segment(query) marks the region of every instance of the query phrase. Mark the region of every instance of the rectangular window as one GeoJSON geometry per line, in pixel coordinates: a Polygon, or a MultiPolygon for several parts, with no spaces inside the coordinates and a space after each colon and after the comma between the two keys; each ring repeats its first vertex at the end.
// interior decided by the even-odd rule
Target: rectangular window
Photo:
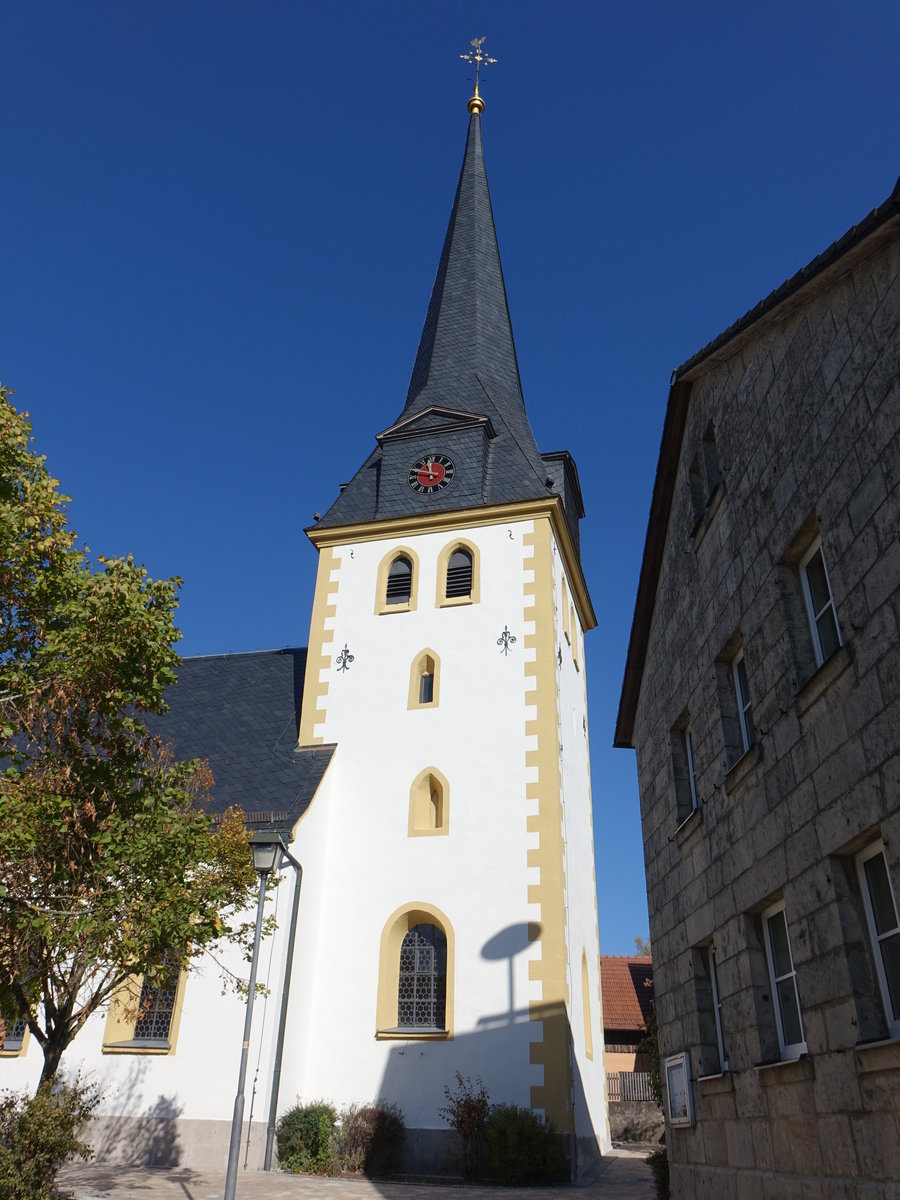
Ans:
{"type": "Polygon", "coordinates": [[[27,1029],[26,1021],[20,1018],[13,1021],[7,1021],[2,1049],[6,1052],[11,1054],[18,1053],[22,1049],[27,1029]]]}
{"type": "Polygon", "coordinates": [[[725,1049],[715,950],[713,944],[705,944],[694,948],[692,953],[699,1040],[699,1068],[701,1075],[714,1075],[726,1073],[729,1068],[725,1049]]]}
{"type": "Polygon", "coordinates": [[[883,843],[879,841],[857,856],[857,865],[869,932],[874,951],[876,970],[889,1030],[891,1037],[900,1037],[900,926],[896,901],[888,872],[883,843]]]}
{"type": "Polygon", "coordinates": [[[153,980],[147,978],[143,981],[133,1036],[134,1042],[168,1044],[170,1027],[174,1010],[179,974],[177,968],[171,967],[168,961],[164,961],[163,968],[166,977],[153,980]]]}
{"type": "Polygon", "coordinates": [[[434,695],[434,677],[433,673],[424,673],[420,676],[419,683],[419,704],[429,704],[433,703],[434,695]]]}
{"type": "Polygon", "coordinates": [[[712,994],[712,1008],[715,1024],[720,1070],[723,1073],[728,1071],[728,1060],[725,1052],[721,1014],[721,1002],[718,983],[715,949],[711,944],[707,949],[707,957],[709,976],[712,994]]]}
{"type": "Polygon", "coordinates": [[[740,650],[732,662],[732,674],[741,738],[742,749],[745,753],[756,742],[756,735],[752,715],[752,707],[743,650],[740,650]]]}
{"type": "Polygon", "coordinates": [[[688,818],[699,806],[694,759],[694,753],[691,729],[686,717],[682,717],[680,722],[671,732],[671,740],[676,801],[677,818],[679,824],[688,818]]]}
{"type": "Polygon", "coordinates": [[[780,1050],[782,1059],[796,1059],[807,1052],[802,1022],[799,998],[783,901],[766,910],[762,915],[766,953],[780,1050]]]}
{"type": "Polygon", "coordinates": [[[817,666],[821,666],[842,644],[831,587],[820,539],[816,539],[800,562],[800,574],[817,666]]]}

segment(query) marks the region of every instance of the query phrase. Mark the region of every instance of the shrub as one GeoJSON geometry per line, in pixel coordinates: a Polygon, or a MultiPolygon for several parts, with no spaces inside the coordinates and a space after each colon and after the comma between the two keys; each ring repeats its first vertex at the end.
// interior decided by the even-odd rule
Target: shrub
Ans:
{"type": "Polygon", "coordinates": [[[399,1167],[405,1133],[405,1125],[402,1113],[395,1105],[380,1101],[375,1104],[366,1106],[352,1105],[341,1113],[341,1123],[338,1138],[338,1165],[342,1171],[363,1172],[368,1176],[382,1176],[394,1173],[399,1167]]]}
{"type": "Polygon", "coordinates": [[[455,1130],[462,1140],[464,1174],[466,1179],[476,1178],[481,1140],[489,1110],[489,1097],[481,1077],[477,1075],[475,1083],[457,1071],[456,1076],[457,1084],[456,1091],[452,1092],[448,1084],[444,1090],[448,1104],[438,1110],[441,1117],[455,1130]]]}
{"type": "Polygon", "coordinates": [[[276,1128],[279,1160],[283,1168],[294,1173],[331,1174],[336,1166],[335,1123],[338,1115],[332,1105],[320,1101],[304,1105],[297,1105],[282,1116],[276,1128]]]}
{"type": "Polygon", "coordinates": [[[489,1175],[502,1184],[519,1184],[554,1183],[568,1181],[569,1169],[562,1142],[554,1127],[531,1110],[507,1104],[491,1105],[484,1128],[482,1142],[484,1163],[489,1175]]]}
{"type": "Polygon", "coordinates": [[[94,1085],[84,1085],[78,1080],[71,1084],[58,1080],[55,1084],[45,1083],[34,1096],[6,1091],[0,1099],[0,1195],[6,1200],[55,1200],[57,1193],[55,1182],[57,1173],[67,1159],[74,1154],[86,1160],[93,1154],[90,1148],[78,1135],[90,1118],[99,1098],[94,1085]]]}
{"type": "Polygon", "coordinates": [[[650,1154],[645,1160],[650,1167],[654,1177],[657,1200],[669,1200],[670,1195],[669,1184],[669,1168],[666,1150],[660,1149],[650,1154]]]}

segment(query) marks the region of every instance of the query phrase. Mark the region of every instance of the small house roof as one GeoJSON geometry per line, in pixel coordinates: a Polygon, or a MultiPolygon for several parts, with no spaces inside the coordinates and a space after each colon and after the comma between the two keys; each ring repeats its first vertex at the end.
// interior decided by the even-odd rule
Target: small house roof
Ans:
{"type": "Polygon", "coordinates": [[[645,1029],[653,998],[653,982],[652,959],[648,957],[600,955],[604,1029],[606,1030],[641,1031],[645,1029]]]}

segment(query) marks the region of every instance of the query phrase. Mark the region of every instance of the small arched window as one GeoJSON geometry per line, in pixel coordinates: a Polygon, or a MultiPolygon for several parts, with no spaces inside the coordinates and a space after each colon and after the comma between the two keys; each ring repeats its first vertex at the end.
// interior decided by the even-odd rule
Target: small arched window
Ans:
{"type": "Polygon", "coordinates": [[[448,563],[446,585],[446,598],[467,597],[471,595],[473,579],[473,561],[472,556],[466,549],[458,548],[451,555],[448,563]]]}
{"type": "Polygon", "coordinates": [[[410,798],[408,832],[409,836],[417,836],[439,834],[447,834],[449,830],[449,789],[446,778],[436,769],[432,767],[420,773],[414,781],[410,790],[410,798]]]}
{"type": "Polygon", "coordinates": [[[405,557],[399,556],[391,565],[388,575],[386,589],[386,604],[391,605],[408,604],[411,596],[412,580],[412,563],[405,557]]]}
{"type": "Polygon", "coordinates": [[[443,931],[435,924],[417,924],[408,930],[401,943],[398,989],[397,1020],[398,1028],[439,1031],[446,1029],[447,941],[443,931]]]}
{"type": "Polygon", "coordinates": [[[438,707],[440,682],[440,659],[432,649],[424,649],[413,661],[411,665],[408,698],[408,709],[438,707]]]}

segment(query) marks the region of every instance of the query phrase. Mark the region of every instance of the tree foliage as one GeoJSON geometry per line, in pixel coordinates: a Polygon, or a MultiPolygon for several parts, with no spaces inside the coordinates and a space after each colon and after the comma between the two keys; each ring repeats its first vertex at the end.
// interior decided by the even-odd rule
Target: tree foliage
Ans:
{"type": "Polygon", "coordinates": [[[131,557],[92,559],[68,525],[66,498],[31,445],[31,426],[0,385],[0,1007],[7,1016],[23,1016],[44,1054],[43,1081],[54,1076],[63,1051],[90,1015],[130,978],[178,968],[219,936],[240,936],[227,922],[251,900],[255,880],[241,815],[231,812],[216,827],[202,808],[212,779],[207,764],[175,762],[170,749],[147,729],[146,716],[164,711],[164,690],[177,676],[175,612],[180,579],[153,580],[131,557]]]}

